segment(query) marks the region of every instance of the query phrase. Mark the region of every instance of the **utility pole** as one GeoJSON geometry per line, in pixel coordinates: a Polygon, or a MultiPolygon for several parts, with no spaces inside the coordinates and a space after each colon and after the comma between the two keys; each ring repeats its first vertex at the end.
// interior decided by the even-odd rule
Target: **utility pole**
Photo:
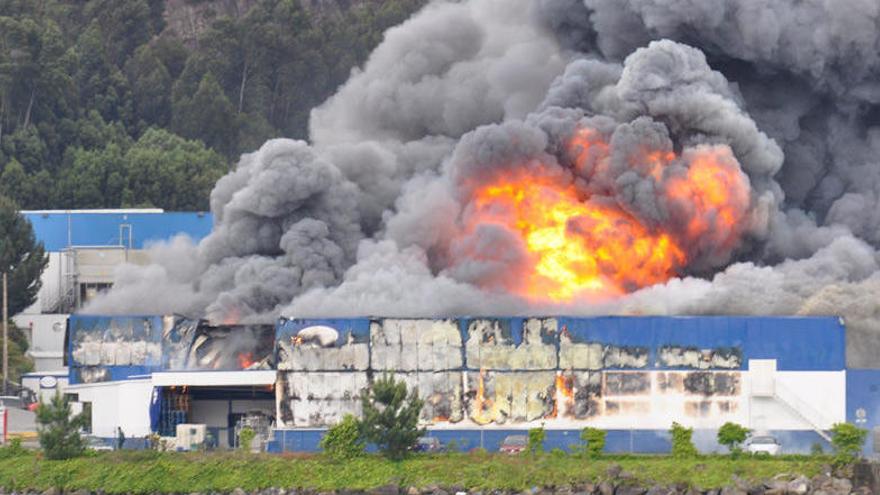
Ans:
{"type": "Polygon", "coordinates": [[[7,277],[7,271],[4,270],[2,278],[3,316],[3,353],[2,360],[3,382],[3,396],[8,395],[8,300],[7,277]]]}

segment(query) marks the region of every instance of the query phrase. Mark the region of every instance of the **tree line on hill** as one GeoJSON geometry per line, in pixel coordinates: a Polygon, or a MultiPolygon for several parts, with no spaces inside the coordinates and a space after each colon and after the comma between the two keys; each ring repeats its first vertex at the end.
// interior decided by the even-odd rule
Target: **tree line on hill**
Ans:
{"type": "MultiPolygon", "coordinates": [[[[170,210],[206,210],[211,187],[235,162],[240,153],[255,149],[269,137],[307,138],[308,112],[334,92],[380,41],[384,30],[405,19],[426,0],[397,0],[352,2],[324,1],[339,6],[334,16],[303,7],[299,0],[257,0],[240,16],[215,16],[195,40],[183,40],[166,26],[167,0],[92,0],[81,2],[58,0],[0,0],[0,194],[13,199],[22,209],[69,208],[161,207],[170,210]]],[[[212,0],[185,0],[191,4],[206,4],[212,0]]]]}

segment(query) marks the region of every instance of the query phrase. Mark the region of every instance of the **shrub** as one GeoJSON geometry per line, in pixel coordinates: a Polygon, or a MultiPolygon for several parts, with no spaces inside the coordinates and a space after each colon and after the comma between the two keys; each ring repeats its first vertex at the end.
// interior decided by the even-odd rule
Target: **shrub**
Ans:
{"type": "Polygon", "coordinates": [[[861,429],[850,423],[836,423],[831,427],[832,437],[832,445],[836,452],[836,463],[840,465],[848,464],[854,461],[861,450],[867,435],[867,430],[861,429]]]}
{"type": "Polygon", "coordinates": [[[533,428],[528,431],[528,437],[527,450],[533,455],[544,451],[543,443],[546,437],[546,433],[543,427],[533,428]]]}
{"type": "Polygon", "coordinates": [[[601,429],[589,427],[582,429],[580,436],[581,440],[585,442],[584,451],[588,457],[593,458],[598,457],[602,454],[604,450],[607,432],[601,429]]]}
{"type": "Polygon", "coordinates": [[[360,427],[357,419],[352,415],[349,414],[344,416],[342,420],[330,428],[320,442],[320,446],[328,456],[335,460],[340,461],[349,460],[362,454],[366,445],[361,438],[360,433],[360,427]]]}
{"type": "Polygon", "coordinates": [[[822,444],[818,442],[814,442],[811,446],[811,455],[818,456],[818,455],[822,455],[824,454],[824,450],[822,444]]]}
{"type": "Polygon", "coordinates": [[[36,411],[36,421],[38,429],[39,441],[47,459],[57,460],[71,458],[81,455],[85,450],[86,445],[80,434],[80,429],[86,425],[86,419],[82,414],[73,417],[69,401],[58,392],[49,403],[40,403],[36,411]]]}
{"type": "Polygon", "coordinates": [[[6,446],[0,447],[0,459],[12,458],[24,455],[27,451],[22,447],[22,443],[20,438],[12,438],[6,446]]]}
{"type": "Polygon", "coordinates": [[[245,427],[240,430],[238,435],[239,443],[239,448],[246,452],[250,451],[252,443],[257,433],[250,427],[245,427]]]}
{"type": "Polygon", "coordinates": [[[670,431],[672,443],[672,448],[671,453],[674,457],[683,458],[694,457],[698,455],[698,452],[692,441],[693,429],[685,427],[673,421],[670,431]]]}
{"type": "Polygon", "coordinates": [[[406,456],[410,449],[424,433],[426,429],[418,427],[418,421],[424,403],[418,396],[418,391],[414,388],[408,395],[406,385],[403,381],[397,382],[388,374],[374,382],[362,397],[363,419],[359,422],[361,437],[365,440],[376,444],[381,452],[390,459],[399,460],[406,456]]]}
{"type": "Polygon", "coordinates": [[[730,422],[727,422],[721,426],[717,433],[717,439],[718,443],[727,447],[731,454],[735,456],[742,452],[741,444],[745,441],[749,434],[750,430],[738,424],[730,422]]]}

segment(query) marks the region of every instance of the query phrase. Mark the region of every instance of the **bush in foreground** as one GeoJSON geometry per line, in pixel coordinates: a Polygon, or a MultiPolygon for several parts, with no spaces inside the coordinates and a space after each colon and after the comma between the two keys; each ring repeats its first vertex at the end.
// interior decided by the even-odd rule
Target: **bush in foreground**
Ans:
{"type": "Polygon", "coordinates": [[[256,432],[252,428],[248,427],[244,427],[239,431],[238,435],[239,445],[239,449],[249,453],[251,450],[253,441],[256,436],[256,432]]]}
{"type": "Polygon", "coordinates": [[[320,442],[320,446],[326,454],[335,460],[340,461],[349,460],[362,454],[365,448],[365,444],[361,438],[359,422],[353,415],[349,414],[344,416],[340,422],[330,428],[320,442]]]}
{"type": "Polygon", "coordinates": [[[38,427],[39,441],[47,459],[58,460],[67,459],[81,455],[85,450],[86,445],[79,432],[86,424],[86,417],[80,414],[73,417],[69,401],[57,392],[55,396],[49,403],[40,403],[36,411],[36,420],[38,427]]]}
{"type": "Polygon", "coordinates": [[[672,445],[671,453],[673,457],[682,458],[696,457],[698,452],[692,441],[693,429],[685,427],[674,421],[670,430],[672,445]]]}
{"type": "Polygon", "coordinates": [[[406,385],[403,381],[397,382],[390,374],[376,380],[362,397],[362,406],[363,414],[359,429],[362,438],[368,442],[375,443],[386,457],[396,460],[403,459],[424,433],[426,429],[418,427],[418,421],[424,403],[418,396],[418,389],[413,389],[408,395],[406,385]]]}
{"type": "Polygon", "coordinates": [[[749,434],[750,430],[738,424],[730,422],[727,422],[721,426],[717,433],[717,440],[719,444],[725,446],[733,456],[739,455],[742,451],[741,445],[745,441],[749,434]]]}
{"type": "Polygon", "coordinates": [[[593,458],[599,457],[604,450],[607,432],[601,429],[589,427],[582,429],[580,435],[580,439],[585,442],[584,451],[588,457],[593,458]]]}
{"type": "Polygon", "coordinates": [[[546,433],[543,427],[533,428],[528,430],[528,438],[527,449],[531,455],[534,455],[545,450],[543,444],[546,437],[546,433]]]}
{"type": "Polygon", "coordinates": [[[867,435],[867,430],[861,429],[850,423],[836,423],[831,427],[832,437],[832,445],[836,452],[836,464],[848,464],[854,461],[861,450],[867,435]]]}

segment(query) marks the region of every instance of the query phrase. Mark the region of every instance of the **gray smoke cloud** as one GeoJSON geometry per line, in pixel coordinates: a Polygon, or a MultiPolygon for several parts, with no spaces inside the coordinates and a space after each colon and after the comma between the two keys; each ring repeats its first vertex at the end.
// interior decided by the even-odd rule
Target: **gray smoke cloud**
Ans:
{"type": "MultiPolygon", "coordinates": [[[[120,268],[114,288],[86,310],[98,313],[179,313],[248,322],[269,321],[280,316],[451,316],[469,314],[842,314],[851,329],[851,365],[861,366],[880,344],[880,257],[880,3],[860,1],[826,2],[733,0],[704,2],[645,0],[471,0],[460,2],[432,2],[406,22],[387,31],[384,40],[333,97],[311,112],[310,143],[277,138],[241,158],[234,172],[219,180],[211,196],[215,230],[197,246],[181,238],[152,248],[153,266],[120,268]],[[507,224],[474,221],[482,214],[473,191],[498,177],[512,177],[524,171],[576,190],[582,199],[619,209],[651,231],[661,228],[683,239],[688,261],[668,280],[611,299],[537,303],[510,290],[530,260],[522,236],[507,224]],[[737,202],[735,230],[722,225],[719,210],[709,214],[698,237],[687,232],[695,210],[670,192],[710,152],[747,192],[737,202]],[[645,157],[648,150],[673,157],[659,174],[645,157]],[[607,147],[570,145],[585,129],[607,147]]],[[[577,221],[566,228],[587,228],[577,221]]]]}

